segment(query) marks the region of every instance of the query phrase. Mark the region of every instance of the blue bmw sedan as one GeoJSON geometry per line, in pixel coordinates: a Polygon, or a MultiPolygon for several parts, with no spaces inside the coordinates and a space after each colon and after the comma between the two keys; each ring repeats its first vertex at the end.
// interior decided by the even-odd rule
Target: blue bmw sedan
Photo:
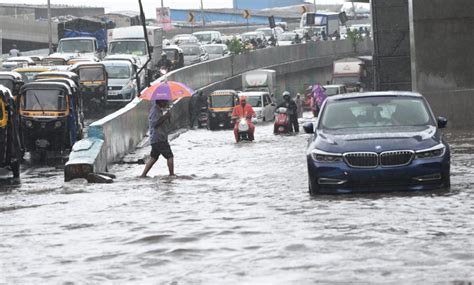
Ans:
{"type": "Polygon", "coordinates": [[[435,118],[428,103],[420,93],[391,91],[347,94],[329,97],[323,105],[315,127],[311,122],[304,126],[305,132],[314,134],[307,149],[307,160],[309,180],[309,192],[313,195],[326,193],[331,194],[357,192],[414,191],[445,189],[450,188],[450,150],[438,129],[446,127],[447,121],[444,117],[435,118]]]}

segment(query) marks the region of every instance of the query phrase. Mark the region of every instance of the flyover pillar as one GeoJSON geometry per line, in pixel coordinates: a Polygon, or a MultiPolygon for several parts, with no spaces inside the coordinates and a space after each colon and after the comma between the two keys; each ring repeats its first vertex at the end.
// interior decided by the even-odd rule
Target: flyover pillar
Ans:
{"type": "Polygon", "coordinates": [[[410,20],[412,89],[426,96],[434,110],[435,114],[447,116],[453,126],[474,126],[474,38],[471,34],[474,30],[474,6],[472,0],[409,0],[410,20]]]}

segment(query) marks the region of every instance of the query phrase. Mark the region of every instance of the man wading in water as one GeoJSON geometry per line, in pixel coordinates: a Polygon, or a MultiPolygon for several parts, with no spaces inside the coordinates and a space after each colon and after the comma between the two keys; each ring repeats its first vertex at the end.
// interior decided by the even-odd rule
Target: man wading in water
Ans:
{"type": "Polygon", "coordinates": [[[150,170],[156,162],[161,154],[166,159],[169,171],[169,176],[175,176],[174,171],[174,157],[169,144],[168,139],[169,122],[171,117],[171,113],[169,111],[163,115],[163,108],[167,107],[168,101],[161,100],[157,100],[156,105],[151,108],[148,120],[149,118],[150,139],[151,147],[152,147],[150,156],[151,156],[150,160],[148,161],[142,174],[140,177],[145,178],[150,170]]]}

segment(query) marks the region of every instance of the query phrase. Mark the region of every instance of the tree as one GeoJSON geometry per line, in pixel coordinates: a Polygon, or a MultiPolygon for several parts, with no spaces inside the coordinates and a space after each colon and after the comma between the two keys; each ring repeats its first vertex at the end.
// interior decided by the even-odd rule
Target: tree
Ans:
{"type": "Polygon", "coordinates": [[[354,52],[357,52],[357,47],[358,43],[362,42],[363,40],[362,34],[358,31],[354,29],[347,29],[347,37],[351,42],[353,46],[354,52]]]}

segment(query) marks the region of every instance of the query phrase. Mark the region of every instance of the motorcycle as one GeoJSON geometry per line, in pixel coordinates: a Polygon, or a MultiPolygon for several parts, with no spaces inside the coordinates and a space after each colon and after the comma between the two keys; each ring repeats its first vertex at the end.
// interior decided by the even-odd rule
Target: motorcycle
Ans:
{"type": "Polygon", "coordinates": [[[240,118],[237,124],[239,142],[242,141],[251,141],[250,136],[250,132],[249,134],[250,128],[248,122],[246,118],[240,118]]]}
{"type": "Polygon", "coordinates": [[[203,128],[207,127],[208,123],[208,108],[206,107],[201,107],[200,112],[198,116],[198,128],[203,128]]]}
{"type": "Polygon", "coordinates": [[[289,116],[287,112],[287,108],[281,107],[275,111],[274,133],[275,134],[286,134],[290,132],[290,121],[289,116]]]}

